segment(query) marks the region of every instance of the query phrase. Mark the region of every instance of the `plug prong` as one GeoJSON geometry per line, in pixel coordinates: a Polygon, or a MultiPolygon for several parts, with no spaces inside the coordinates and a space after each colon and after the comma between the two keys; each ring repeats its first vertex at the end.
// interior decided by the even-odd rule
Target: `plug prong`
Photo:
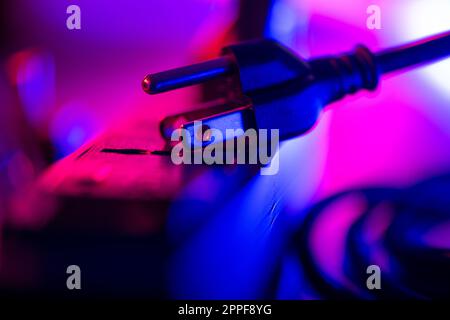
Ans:
{"type": "Polygon", "coordinates": [[[233,68],[233,62],[228,58],[223,57],[199,63],[162,72],[147,75],[142,82],[142,86],[144,91],[150,94],[156,94],[204,82],[218,77],[226,75],[231,73],[233,68]]]}

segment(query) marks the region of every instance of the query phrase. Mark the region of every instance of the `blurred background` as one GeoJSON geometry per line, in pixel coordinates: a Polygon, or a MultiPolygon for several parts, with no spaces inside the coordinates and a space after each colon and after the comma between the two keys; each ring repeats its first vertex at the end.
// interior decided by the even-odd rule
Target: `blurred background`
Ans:
{"type": "MultiPolygon", "coordinates": [[[[19,0],[0,3],[0,220],[9,212],[21,212],[23,196],[47,167],[70,154],[103,132],[122,123],[127,119],[148,118],[159,120],[168,115],[195,109],[214,93],[204,88],[194,87],[155,96],[146,95],[141,88],[140,82],[146,74],[201,61],[217,56],[223,46],[236,42],[261,37],[275,38],[305,58],[348,51],[360,43],[375,51],[450,29],[450,2],[446,0],[357,0],[328,1],[324,0],[185,0],[86,1],[19,0]],[[81,30],[69,30],[66,26],[66,8],[74,3],[81,8],[81,30]],[[366,25],[368,7],[373,4],[381,7],[381,29],[369,30],[366,25]]],[[[286,204],[287,212],[296,212],[316,201],[345,190],[369,186],[408,187],[421,180],[450,170],[450,61],[444,61],[427,67],[384,79],[378,91],[361,93],[329,106],[312,132],[283,145],[286,171],[297,171],[295,188],[289,188],[286,204]]],[[[290,179],[286,173],[279,179],[290,179]]]]}
{"type": "MultiPolygon", "coordinates": [[[[357,43],[363,43],[374,50],[402,43],[449,29],[448,13],[450,8],[446,0],[419,1],[376,1],[381,9],[381,30],[369,30],[366,26],[367,8],[373,1],[338,1],[281,0],[241,3],[236,0],[150,1],[117,2],[114,6],[105,1],[59,1],[42,1],[38,4],[31,1],[22,0],[2,5],[1,59],[2,143],[2,171],[13,163],[28,137],[21,131],[30,130],[38,145],[31,142],[25,148],[38,148],[46,164],[67,155],[116,121],[137,112],[157,118],[194,108],[201,98],[197,88],[176,91],[157,96],[147,96],[141,91],[140,82],[145,74],[204,60],[216,56],[222,46],[239,40],[264,36],[273,37],[293,49],[305,58],[351,50],[357,43]],[[81,7],[81,30],[69,30],[66,26],[66,9],[71,3],[81,7]]],[[[314,150],[326,153],[326,165],[320,170],[323,191],[329,193],[349,186],[378,183],[398,184],[407,183],[449,167],[449,149],[445,148],[449,134],[450,62],[446,61],[423,69],[387,79],[375,93],[362,93],[331,106],[312,133],[325,144],[323,151],[317,143],[314,150]]],[[[313,157],[301,166],[315,166],[313,157]]]]}

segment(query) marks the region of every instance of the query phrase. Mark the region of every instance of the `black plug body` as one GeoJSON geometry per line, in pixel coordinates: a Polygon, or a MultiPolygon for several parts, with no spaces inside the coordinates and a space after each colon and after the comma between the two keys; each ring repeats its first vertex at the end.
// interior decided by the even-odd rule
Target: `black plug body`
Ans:
{"type": "MultiPolygon", "coordinates": [[[[317,59],[310,62],[301,59],[277,42],[269,40],[263,40],[238,45],[230,46],[224,49],[224,54],[232,57],[238,70],[238,83],[236,90],[240,90],[240,96],[250,99],[256,129],[279,129],[280,140],[288,139],[302,134],[313,127],[323,107],[332,102],[340,99],[347,94],[354,93],[361,89],[374,89],[378,82],[378,74],[374,57],[366,47],[358,47],[355,53],[338,57],[317,59]]],[[[223,118],[229,116],[225,113],[218,116],[223,118]]],[[[208,119],[202,121],[207,125],[208,119]]]]}

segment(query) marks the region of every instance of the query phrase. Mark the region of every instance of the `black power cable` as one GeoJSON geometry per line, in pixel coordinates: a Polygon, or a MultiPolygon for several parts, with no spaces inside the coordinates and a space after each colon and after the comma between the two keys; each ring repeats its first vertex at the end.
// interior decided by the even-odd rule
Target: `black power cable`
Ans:
{"type": "Polygon", "coordinates": [[[376,62],[381,73],[384,74],[402,69],[408,67],[417,66],[423,64],[431,63],[435,61],[449,56],[450,52],[450,31],[403,46],[383,51],[376,55],[376,62]]]}
{"type": "MultiPolygon", "coordinates": [[[[316,204],[309,209],[305,219],[293,236],[288,252],[296,255],[310,287],[314,288],[320,298],[337,299],[450,299],[450,199],[448,195],[450,188],[450,174],[432,178],[405,189],[380,188],[351,190],[334,195],[316,204]],[[318,252],[332,244],[327,241],[335,242],[337,237],[344,239],[343,251],[338,254],[343,264],[337,267],[342,270],[334,270],[341,274],[340,278],[328,273],[330,264],[335,265],[334,261],[318,259],[318,252]],[[329,219],[328,223],[343,226],[342,221],[348,221],[342,229],[342,235],[333,234],[328,240],[324,239],[320,247],[313,245],[313,233],[319,229],[324,230],[325,226],[321,224],[325,215],[329,219]],[[367,286],[367,266],[378,265],[381,271],[381,290],[370,290],[367,286]],[[356,198],[364,204],[362,211],[353,222],[345,219],[351,209],[341,201],[356,198]]],[[[359,206],[355,205],[354,210],[361,210],[359,206]]]]}

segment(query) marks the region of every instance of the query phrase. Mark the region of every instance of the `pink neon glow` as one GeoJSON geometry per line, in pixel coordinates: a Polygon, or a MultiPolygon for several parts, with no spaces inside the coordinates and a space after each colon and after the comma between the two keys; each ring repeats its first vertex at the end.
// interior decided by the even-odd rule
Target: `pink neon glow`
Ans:
{"type": "Polygon", "coordinates": [[[347,279],[343,271],[346,237],[350,227],[363,212],[366,206],[364,196],[352,194],[345,197],[332,204],[323,211],[318,217],[311,229],[310,242],[311,251],[317,264],[323,272],[334,280],[352,289],[352,285],[347,279]]]}
{"type": "Polygon", "coordinates": [[[378,265],[382,269],[388,272],[390,268],[389,261],[389,255],[383,246],[381,242],[394,216],[394,212],[391,206],[387,203],[382,203],[369,212],[369,215],[363,227],[362,234],[363,235],[365,244],[369,252],[372,263],[378,265]]]}
{"type": "MultiPolygon", "coordinates": [[[[322,184],[318,193],[320,197],[350,188],[373,185],[405,186],[426,177],[449,169],[450,150],[442,147],[448,144],[448,121],[449,117],[448,98],[443,94],[438,94],[433,86],[422,81],[427,75],[419,70],[410,73],[384,78],[379,89],[373,93],[364,92],[329,107],[326,113],[330,123],[326,133],[323,126],[315,128],[317,136],[327,136],[328,140],[323,142],[319,147],[326,148],[327,157],[325,166],[322,170],[322,184]]],[[[307,17],[301,27],[293,26],[291,32],[295,32],[295,36],[289,35],[287,44],[306,57],[331,54],[350,50],[360,43],[364,44],[374,51],[397,45],[448,29],[448,19],[442,18],[440,12],[447,12],[448,3],[434,0],[433,5],[416,0],[380,1],[376,3],[381,8],[382,30],[370,30],[366,27],[367,7],[375,3],[369,0],[351,1],[304,0],[298,5],[296,1],[284,0],[282,2],[297,12],[297,20],[307,17]],[[418,10],[419,6],[427,7],[422,11],[418,10]],[[429,34],[418,34],[424,30],[429,34]]],[[[445,63],[441,63],[434,68],[433,78],[442,73],[439,85],[447,86],[445,63]]]]}

